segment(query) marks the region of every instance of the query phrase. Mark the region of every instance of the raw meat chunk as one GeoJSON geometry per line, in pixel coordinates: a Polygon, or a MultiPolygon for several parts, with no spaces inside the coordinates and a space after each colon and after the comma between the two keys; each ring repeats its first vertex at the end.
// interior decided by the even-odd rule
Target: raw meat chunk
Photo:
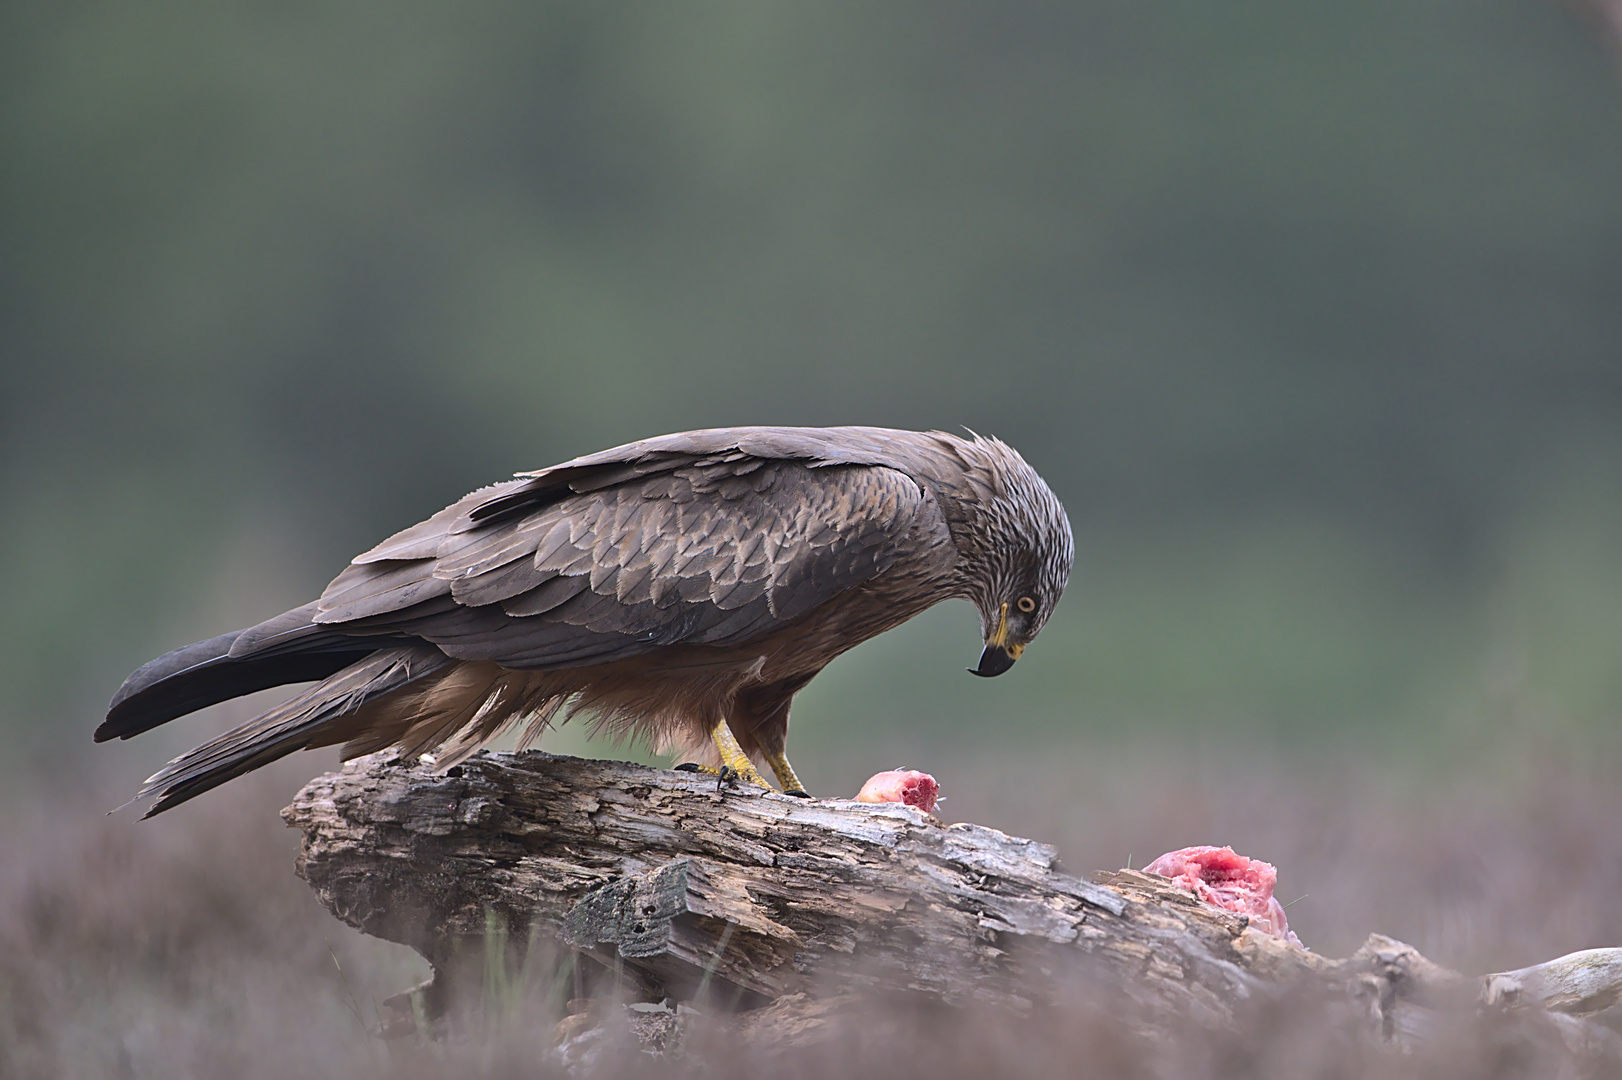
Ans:
{"type": "Polygon", "coordinates": [[[913,770],[900,769],[878,773],[869,779],[855,797],[856,801],[870,803],[896,802],[911,806],[932,813],[937,803],[939,788],[936,779],[929,774],[913,770]]]}
{"type": "Polygon", "coordinates": [[[1269,863],[1239,855],[1230,847],[1196,846],[1165,853],[1144,868],[1146,872],[1166,876],[1204,901],[1224,909],[1249,916],[1253,927],[1299,946],[1301,941],[1288,928],[1284,908],[1273,895],[1277,879],[1277,869],[1269,863]]]}

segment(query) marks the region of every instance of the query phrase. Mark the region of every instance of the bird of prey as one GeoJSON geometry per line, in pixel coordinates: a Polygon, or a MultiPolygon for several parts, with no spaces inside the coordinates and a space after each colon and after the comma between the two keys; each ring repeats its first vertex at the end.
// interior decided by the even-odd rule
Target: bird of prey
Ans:
{"type": "Polygon", "coordinates": [[[772,770],[785,794],[809,797],[785,755],[793,696],[836,656],[947,598],[966,598],[978,609],[985,648],[973,673],[993,677],[1009,669],[1047,621],[1068,580],[1074,548],[1066,513],[1047,485],[1014,449],[995,439],[861,427],[740,427],[687,432],[642,440],[483,488],[354,558],[317,600],[254,626],[180,648],[141,667],[119,689],[94,739],[128,738],[211,704],[274,686],[315,681],[282,705],[177,758],[148,780],[136,799],[157,796],[149,817],[296,750],[341,744],[346,758],[390,748],[447,769],[502,732],[522,725],[524,746],[561,718],[583,711],[613,735],[638,736],[726,779],[767,785],[755,763],[772,770]]]}

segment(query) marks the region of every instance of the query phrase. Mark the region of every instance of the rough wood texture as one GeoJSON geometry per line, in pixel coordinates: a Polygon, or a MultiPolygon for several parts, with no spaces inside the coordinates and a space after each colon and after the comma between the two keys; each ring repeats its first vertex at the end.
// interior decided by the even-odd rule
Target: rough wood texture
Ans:
{"type": "Polygon", "coordinates": [[[1065,995],[1108,989],[1142,1030],[1230,1026],[1244,1003],[1283,989],[1310,994],[1370,1037],[1391,1041],[1420,1038],[1444,1011],[1553,1011],[1566,1041],[1622,1061],[1616,1035],[1584,1018],[1610,1019],[1622,990],[1622,951],[1600,949],[1522,971],[1473,979],[1435,966],[1405,944],[1376,936],[1347,960],[1332,961],[1268,936],[1158,877],[1125,870],[1086,881],[1059,868],[1053,848],[976,825],[948,824],[904,806],[790,798],[700,775],[530,752],[520,755],[482,754],[442,775],[373,755],[309,783],[283,815],[305,835],[298,869],[335,916],[368,933],[412,946],[434,963],[439,993],[472,958],[483,958],[494,924],[516,942],[558,942],[597,959],[631,998],[683,1002],[704,991],[739,1008],[773,1005],[774,1014],[856,989],[902,992],[951,1005],[975,1003],[1030,1010],[1065,995]]]}

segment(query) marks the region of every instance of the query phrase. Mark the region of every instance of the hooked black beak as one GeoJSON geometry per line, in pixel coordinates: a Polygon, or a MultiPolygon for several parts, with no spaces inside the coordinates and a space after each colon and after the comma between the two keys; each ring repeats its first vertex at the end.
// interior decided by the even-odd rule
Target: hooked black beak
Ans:
{"type": "Polygon", "coordinates": [[[988,644],[983,651],[977,668],[967,669],[973,674],[983,677],[994,677],[1008,671],[1015,663],[1017,656],[999,645],[988,644]]]}

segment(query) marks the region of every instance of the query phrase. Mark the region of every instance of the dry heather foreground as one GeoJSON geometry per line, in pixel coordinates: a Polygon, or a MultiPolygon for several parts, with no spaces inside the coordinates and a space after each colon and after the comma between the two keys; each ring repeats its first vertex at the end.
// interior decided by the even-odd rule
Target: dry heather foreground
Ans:
{"type": "MultiPolygon", "coordinates": [[[[230,786],[151,822],[105,814],[114,784],[69,777],[9,796],[7,857],[0,872],[0,1076],[13,1077],[550,1076],[569,1071],[552,1046],[570,988],[526,971],[494,972],[482,1007],[438,1041],[374,1038],[381,999],[422,979],[426,967],[405,949],[365,938],[332,919],[291,871],[298,838],[276,814],[317,761],[308,756],[230,786]]],[[[1204,756],[1172,767],[1157,757],[1087,763],[1079,752],[1074,762],[1054,753],[1036,776],[1027,765],[927,762],[944,783],[947,818],[970,819],[1056,843],[1073,871],[1141,864],[1164,850],[1194,843],[1224,843],[1280,866],[1282,899],[1308,894],[1290,909],[1292,927],[1320,953],[1345,956],[1373,929],[1406,940],[1436,961],[1470,974],[1520,967],[1581,948],[1622,944],[1622,791],[1600,766],[1525,765],[1507,776],[1396,782],[1358,765],[1330,769],[1204,756]]],[[[1439,1031],[1422,1051],[1404,1056],[1339,1041],[1308,1008],[1285,1001],[1254,1003],[1242,1037],[1141,1046],[1119,1033],[1106,1003],[1060,1002],[1036,1017],[950,1012],[904,1001],[882,1001],[848,1038],[769,1060],[695,1035],[674,1059],[655,1060],[626,1044],[595,1047],[590,1075],[818,1076],[905,1073],[916,1076],[1283,1077],[1549,1077],[1537,1052],[1497,1042],[1484,1027],[1439,1031]]]]}

